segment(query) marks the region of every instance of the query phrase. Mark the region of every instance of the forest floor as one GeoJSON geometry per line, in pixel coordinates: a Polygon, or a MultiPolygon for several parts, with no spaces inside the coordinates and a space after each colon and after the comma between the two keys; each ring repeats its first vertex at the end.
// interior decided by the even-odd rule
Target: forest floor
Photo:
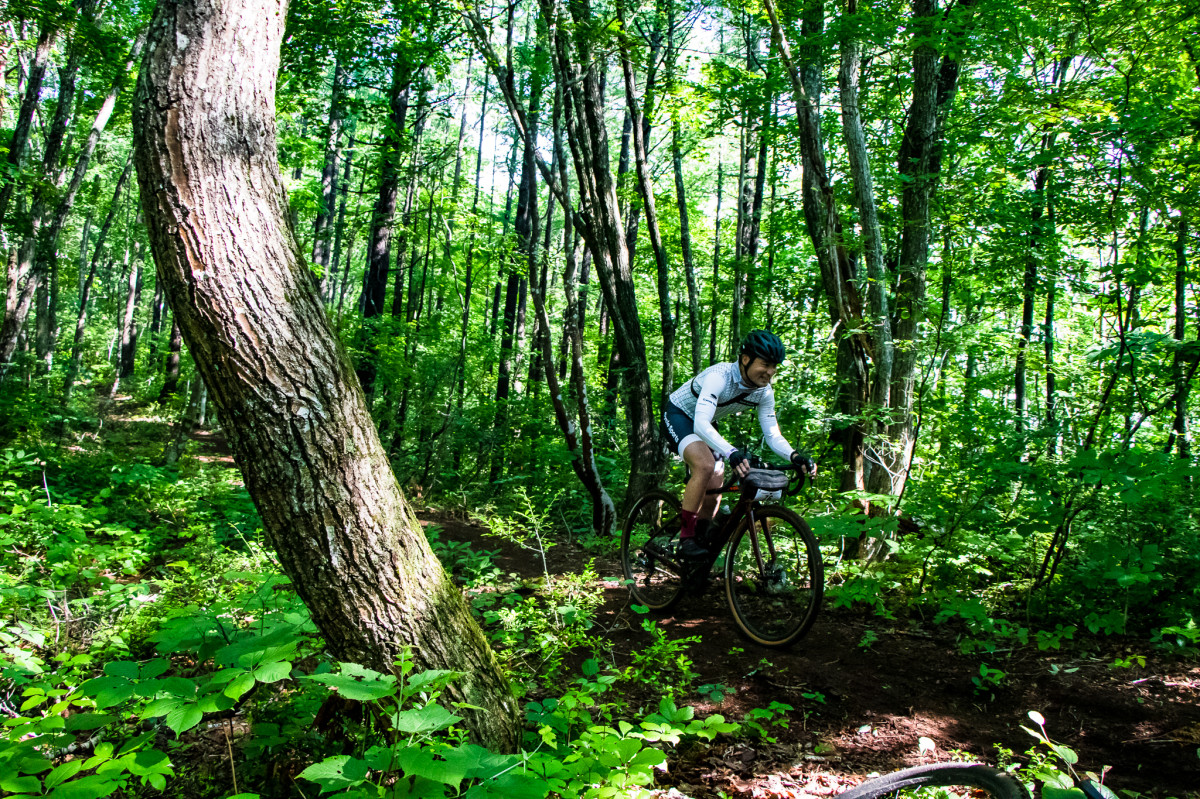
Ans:
{"type": "MultiPolygon", "coordinates": [[[[774,701],[793,706],[787,729],[773,729],[774,743],[723,742],[692,746],[659,782],[690,796],[739,795],[760,798],[834,795],[867,774],[962,756],[995,764],[998,744],[1015,752],[1019,760],[1037,742],[1021,729],[1031,709],[1043,713],[1051,738],[1076,750],[1082,769],[1097,772],[1109,765],[1108,785],[1155,796],[1200,797],[1200,668],[1193,662],[1147,660],[1146,667],[1113,668],[1116,657],[1128,658],[1128,642],[1090,642],[1087,650],[1040,651],[1032,645],[985,656],[990,665],[1006,672],[1001,684],[980,694],[972,681],[984,657],[961,655],[952,632],[932,625],[890,621],[859,611],[825,608],[809,635],[787,652],[758,647],[739,636],[718,583],[702,597],[688,598],[661,620],[668,638],[701,637],[686,650],[698,675],[695,685],[720,684],[731,690],[719,703],[696,694],[686,697],[700,715],[719,713],[732,720],[774,701]],[[919,753],[919,738],[932,739],[935,752],[919,753]],[[823,694],[823,705],[804,695],[823,694]]],[[[592,560],[605,596],[595,621],[615,668],[629,667],[632,653],[650,642],[620,580],[618,556],[598,556],[565,542],[546,552],[550,574],[576,573],[592,560]]],[[[443,516],[425,515],[421,523],[439,525],[441,540],[467,542],[477,551],[490,551],[500,570],[533,581],[542,576],[541,559],[478,526],[443,516]]],[[[647,685],[645,697],[626,697],[629,704],[650,712],[657,708],[658,693],[647,685]]]]}
{"type": "MultiPolygon", "coordinates": [[[[719,702],[694,691],[679,698],[703,716],[716,713],[738,721],[749,711],[778,702],[792,706],[786,727],[771,727],[772,742],[742,738],[683,746],[657,781],[664,797],[787,799],[835,795],[870,775],[927,762],[964,759],[997,763],[997,744],[1012,751],[1019,762],[1036,743],[1022,728],[1031,709],[1044,714],[1050,737],[1078,752],[1080,769],[1097,772],[1110,765],[1107,785],[1152,796],[1200,799],[1200,664],[1160,658],[1142,641],[1110,639],[1070,642],[1065,650],[1044,652],[1031,645],[984,655],[961,655],[952,629],[913,621],[890,621],[860,610],[824,608],[810,634],[788,651],[761,648],[739,636],[718,581],[703,596],[685,598],[670,615],[658,617],[668,638],[700,637],[684,649],[697,675],[692,685],[719,684],[727,690],[719,702]],[[1000,684],[980,693],[972,681],[984,661],[1006,673],[1000,684]],[[1113,668],[1114,659],[1145,654],[1146,666],[1113,668]],[[933,753],[918,751],[920,737],[934,741],[933,753]]],[[[545,552],[551,575],[578,573],[592,562],[604,598],[592,632],[603,644],[597,656],[624,670],[651,640],[630,604],[617,554],[601,555],[561,541],[545,552]]],[[[543,574],[541,558],[477,525],[447,514],[419,513],[423,525],[437,525],[441,540],[467,543],[477,552],[490,551],[499,570],[535,587],[543,574]]],[[[162,420],[135,416],[128,407],[116,411],[100,438],[105,446],[160,451],[164,437],[162,420]]],[[[235,469],[222,434],[199,430],[192,456],[235,469]]],[[[661,692],[645,684],[642,695],[625,695],[626,704],[647,714],[657,709],[661,692]]],[[[580,653],[572,669],[593,653],[580,653]]]]}

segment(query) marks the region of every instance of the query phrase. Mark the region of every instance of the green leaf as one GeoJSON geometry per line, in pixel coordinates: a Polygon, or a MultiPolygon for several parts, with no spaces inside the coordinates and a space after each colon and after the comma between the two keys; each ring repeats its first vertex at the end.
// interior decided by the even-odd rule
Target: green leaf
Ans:
{"type": "Polygon", "coordinates": [[[97,729],[117,720],[117,717],[105,714],[82,713],[70,716],[66,719],[65,730],[70,731],[93,730],[97,729]]]}
{"type": "Polygon", "coordinates": [[[483,785],[495,786],[495,795],[507,799],[542,799],[550,793],[551,785],[546,781],[537,779],[527,774],[512,769],[496,779],[483,785]]]}
{"type": "Polygon", "coordinates": [[[436,704],[431,704],[418,710],[401,711],[392,716],[392,724],[398,731],[414,734],[423,734],[445,729],[462,720],[462,717],[451,713],[441,706],[436,704]]]}
{"type": "Polygon", "coordinates": [[[203,715],[199,707],[194,704],[189,704],[175,709],[168,713],[165,720],[166,725],[178,736],[196,726],[200,721],[203,715]]]}
{"type": "Polygon", "coordinates": [[[427,670],[409,676],[407,680],[407,687],[410,692],[425,689],[429,686],[434,685],[443,686],[466,675],[462,672],[449,670],[427,670]]]}
{"type": "Polygon", "coordinates": [[[121,786],[121,782],[99,775],[89,775],[77,780],[61,785],[49,794],[48,799],[96,799],[112,794],[121,786]]]}
{"type": "Polygon", "coordinates": [[[140,714],[141,719],[145,719],[167,715],[173,710],[180,707],[184,704],[184,700],[174,697],[155,700],[147,704],[142,710],[140,714]]]}
{"type": "Polygon", "coordinates": [[[136,680],[139,676],[139,663],[128,661],[115,661],[104,664],[103,670],[106,675],[124,678],[128,680],[136,680]]]}
{"type": "Polygon", "coordinates": [[[1056,744],[1052,744],[1051,747],[1060,758],[1066,763],[1070,765],[1074,765],[1078,763],[1078,755],[1070,748],[1064,745],[1056,744]]]}
{"type": "Polygon", "coordinates": [[[170,661],[166,658],[155,658],[142,665],[140,675],[142,680],[152,679],[160,676],[167,671],[170,665],[170,661]]]}
{"type": "Polygon", "coordinates": [[[255,686],[255,679],[253,674],[243,670],[223,691],[224,695],[233,699],[238,699],[255,686]]]}
{"type": "Polygon", "coordinates": [[[358,701],[370,701],[396,695],[396,687],[394,682],[389,682],[382,679],[360,680],[345,674],[323,674],[319,675],[311,675],[305,678],[325,684],[345,698],[358,701]]]}
{"type": "Polygon", "coordinates": [[[1086,799],[1086,794],[1080,789],[1075,787],[1067,788],[1056,787],[1045,783],[1042,788],[1041,795],[1042,799],[1086,799]]]}
{"type": "Polygon", "coordinates": [[[0,790],[15,793],[22,793],[41,794],[42,782],[36,776],[22,776],[10,775],[0,779],[0,790]]]}
{"type": "Polygon", "coordinates": [[[79,772],[82,768],[83,764],[83,760],[75,760],[66,762],[56,767],[45,777],[44,783],[46,791],[52,789],[69,779],[79,772]]]}
{"type": "Polygon", "coordinates": [[[134,685],[129,680],[115,676],[105,676],[88,680],[80,686],[81,693],[95,700],[97,708],[101,709],[116,705],[129,699],[134,694],[134,685]]]}
{"type": "Polygon", "coordinates": [[[162,691],[171,695],[184,698],[191,698],[195,696],[197,692],[197,686],[195,682],[181,677],[171,677],[162,680],[160,686],[162,691]]]}
{"type": "Polygon", "coordinates": [[[323,793],[349,788],[362,783],[367,777],[369,770],[366,762],[346,755],[327,758],[306,768],[299,776],[319,784],[323,793]]]}
{"type": "Polygon", "coordinates": [[[1032,721],[1040,726],[1045,726],[1045,720],[1043,716],[1039,712],[1030,710],[1027,715],[1032,721]]]}
{"type": "Polygon", "coordinates": [[[414,747],[400,750],[396,754],[396,762],[407,776],[418,776],[457,788],[466,776],[467,768],[463,763],[435,759],[431,752],[414,747]]]}
{"type": "Polygon", "coordinates": [[[197,699],[197,707],[203,712],[207,713],[218,712],[222,712],[231,708],[236,704],[236,700],[219,692],[212,692],[197,699]]]}
{"type": "Polygon", "coordinates": [[[41,757],[29,757],[20,761],[18,765],[18,772],[25,774],[37,774],[50,769],[53,767],[52,761],[41,757]]]}
{"type": "Polygon", "coordinates": [[[267,683],[273,683],[286,678],[290,675],[292,668],[292,663],[285,661],[277,661],[260,666],[254,670],[254,677],[258,682],[267,683]]]}

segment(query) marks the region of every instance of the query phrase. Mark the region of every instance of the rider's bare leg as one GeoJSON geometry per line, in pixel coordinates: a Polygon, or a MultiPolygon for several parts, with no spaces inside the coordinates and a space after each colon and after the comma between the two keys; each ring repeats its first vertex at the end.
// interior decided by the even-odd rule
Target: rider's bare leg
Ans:
{"type": "Polygon", "coordinates": [[[720,499],[720,495],[706,495],[706,491],[722,487],[723,471],[708,446],[701,441],[693,441],[685,448],[683,456],[690,469],[690,477],[685,489],[682,502],[683,510],[691,512],[703,519],[711,519],[714,515],[720,499]]]}
{"type": "Polygon", "coordinates": [[[714,455],[707,445],[700,441],[692,441],[684,450],[683,457],[690,470],[690,476],[684,491],[682,502],[682,509],[697,514],[705,500],[705,493],[714,475],[716,468],[716,461],[714,455]]]}

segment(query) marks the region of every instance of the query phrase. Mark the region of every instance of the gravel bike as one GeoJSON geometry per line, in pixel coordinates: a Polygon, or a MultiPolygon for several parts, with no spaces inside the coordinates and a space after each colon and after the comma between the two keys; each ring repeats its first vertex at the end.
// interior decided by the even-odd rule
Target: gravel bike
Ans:
{"type": "Polygon", "coordinates": [[[709,551],[705,558],[691,563],[680,555],[681,503],[676,495],[659,489],[650,490],[633,504],[623,526],[621,552],[624,574],[635,601],[656,611],[665,611],[677,603],[685,591],[702,592],[715,572],[723,577],[726,596],[736,624],[745,636],[763,646],[783,648],[805,636],[817,617],[823,594],[823,565],[819,546],[807,523],[798,514],[779,504],[764,504],[799,491],[804,475],[795,465],[769,465],[754,460],[750,473],[739,481],[735,474],[722,488],[709,490],[708,495],[735,491],[739,498],[729,514],[719,514],[699,543],[709,551]]]}

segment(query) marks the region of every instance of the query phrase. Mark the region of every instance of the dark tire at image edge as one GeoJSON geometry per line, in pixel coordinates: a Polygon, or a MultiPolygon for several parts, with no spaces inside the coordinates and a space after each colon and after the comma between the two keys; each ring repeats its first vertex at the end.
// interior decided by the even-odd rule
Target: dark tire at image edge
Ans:
{"type": "Polygon", "coordinates": [[[676,552],[681,524],[681,504],[676,496],[661,490],[652,490],[640,497],[631,508],[622,529],[621,554],[624,575],[630,586],[634,601],[657,611],[667,610],[677,602],[683,591],[683,579],[676,569],[663,561],[664,557],[678,562],[676,552]]]}
{"type": "Polygon", "coordinates": [[[791,510],[778,506],[761,506],[754,511],[757,527],[758,546],[756,550],[748,519],[735,532],[728,550],[725,568],[725,588],[731,611],[741,632],[752,641],[764,646],[780,648],[789,646],[804,636],[815,622],[823,597],[823,564],[818,542],[805,521],[791,510]]]}
{"type": "Polygon", "coordinates": [[[837,799],[873,799],[900,791],[925,787],[967,787],[984,791],[992,799],[1030,799],[1030,793],[1015,778],[997,769],[979,764],[953,763],[940,763],[918,766],[872,779],[838,795],[837,799]]]}

